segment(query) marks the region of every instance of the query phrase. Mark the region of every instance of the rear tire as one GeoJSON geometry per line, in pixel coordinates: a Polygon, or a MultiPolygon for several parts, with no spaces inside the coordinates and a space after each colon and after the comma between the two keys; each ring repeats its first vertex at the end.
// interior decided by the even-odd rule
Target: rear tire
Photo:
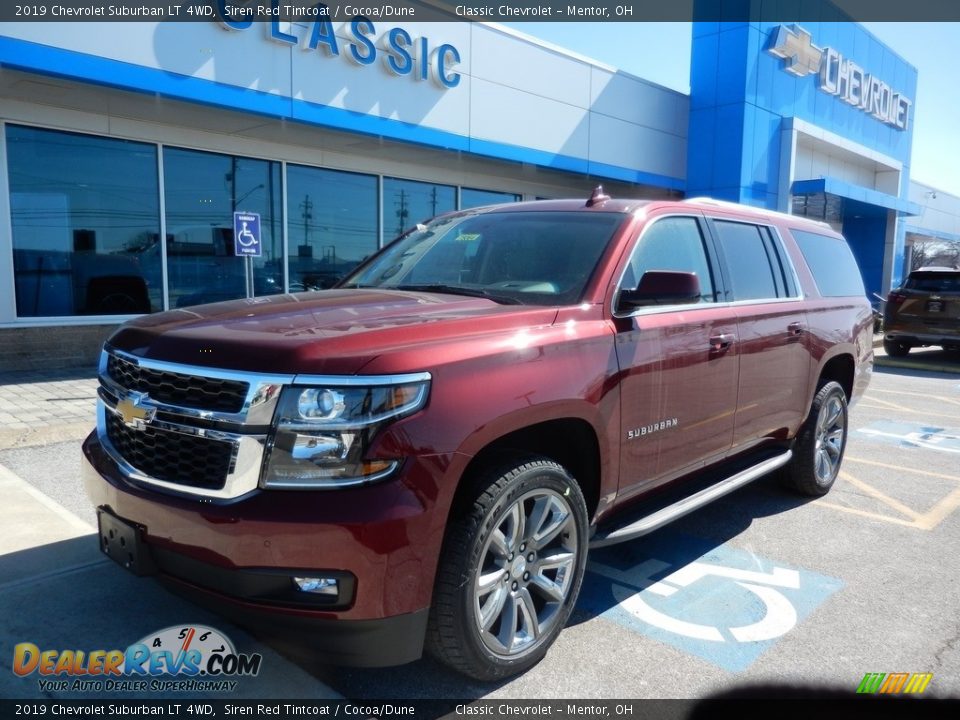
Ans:
{"type": "Polygon", "coordinates": [[[908,344],[893,340],[884,339],[883,344],[886,355],[893,357],[906,357],[910,351],[911,346],[908,344]]]}
{"type": "Polygon", "coordinates": [[[783,476],[788,486],[802,494],[810,496],[821,496],[827,493],[833,485],[839,472],[847,440],[848,414],[845,390],[837,382],[829,381],[820,386],[813,400],[811,410],[798,435],[793,448],[793,459],[785,466],[783,476]]]}
{"type": "Polygon", "coordinates": [[[452,519],[438,570],[427,635],[427,649],[435,658],[464,674],[482,681],[496,680],[525,671],[540,661],[565,625],[577,599],[583,577],[587,551],[588,522],[586,505],[578,484],[561,465],[543,458],[528,456],[489,468],[480,475],[470,508],[460,517],[452,519]]]}

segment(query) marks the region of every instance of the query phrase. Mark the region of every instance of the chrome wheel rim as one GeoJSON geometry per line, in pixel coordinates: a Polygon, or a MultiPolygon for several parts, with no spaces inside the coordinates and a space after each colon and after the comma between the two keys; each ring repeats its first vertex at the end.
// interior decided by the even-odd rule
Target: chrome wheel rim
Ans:
{"type": "Polygon", "coordinates": [[[842,400],[836,395],[832,395],[820,409],[817,421],[815,452],[815,473],[818,483],[823,484],[831,482],[837,474],[842,456],[845,434],[845,421],[842,400]]]}
{"type": "Polygon", "coordinates": [[[496,520],[496,526],[484,545],[474,583],[474,605],[477,629],[485,646],[496,655],[510,657],[527,651],[539,644],[555,625],[573,586],[577,556],[577,530],[574,514],[568,501],[560,493],[547,489],[539,489],[527,493],[507,507],[496,520]]]}

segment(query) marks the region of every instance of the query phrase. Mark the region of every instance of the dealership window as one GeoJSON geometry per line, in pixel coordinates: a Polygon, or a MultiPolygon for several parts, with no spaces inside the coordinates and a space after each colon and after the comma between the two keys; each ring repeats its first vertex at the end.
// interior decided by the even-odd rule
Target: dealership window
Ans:
{"type": "Polygon", "coordinates": [[[467,188],[462,188],[461,193],[460,209],[465,209],[487,205],[516,202],[521,200],[520,195],[512,193],[482,190],[467,188]]]}
{"type": "Polygon", "coordinates": [[[329,287],[377,249],[378,243],[378,180],[375,176],[287,164],[287,213],[289,252],[289,282],[291,291],[318,289],[329,287]]]}
{"type": "Polygon", "coordinates": [[[456,209],[456,189],[450,186],[385,177],[383,189],[383,224],[384,240],[388,242],[398,235],[419,223],[442,213],[456,209]]]}
{"type": "Polygon", "coordinates": [[[156,311],[162,307],[161,258],[159,247],[159,199],[155,145],[8,124],[6,132],[10,192],[16,309],[19,317],[134,314],[156,311]]]}
{"type": "Polygon", "coordinates": [[[278,162],[167,147],[163,152],[169,298],[170,308],[251,296],[266,295],[283,292],[281,190],[281,166],[278,162]],[[262,256],[249,258],[235,255],[233,231],[233,212],[259,213],[262,256]]]}

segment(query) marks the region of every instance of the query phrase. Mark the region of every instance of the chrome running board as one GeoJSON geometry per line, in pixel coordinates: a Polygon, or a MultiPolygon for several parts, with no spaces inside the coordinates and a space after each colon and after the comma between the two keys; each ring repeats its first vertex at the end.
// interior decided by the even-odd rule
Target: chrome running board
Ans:
{"type": "Polygon", "coordinates": [[[787,450],[782,454],[772,457],[651,513],[629,524],[606,532],[598,531],[590,541],[590,549],[598,548],[631,540],[654,531],[679,518],[694,511],[727,494],[787,464],[792,457],[792,450],[787,450]]]}

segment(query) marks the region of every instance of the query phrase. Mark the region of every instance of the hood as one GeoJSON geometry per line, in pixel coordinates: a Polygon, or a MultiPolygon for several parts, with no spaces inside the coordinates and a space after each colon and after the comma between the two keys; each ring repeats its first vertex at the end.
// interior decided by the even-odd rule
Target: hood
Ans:
{"type": "Polygon", "coordinates": [[[502,305],[486,299],[433,293],[368,289],[345,289],[252,298],[174,310],[138,318],[120,327],[110,338],[109,344],[140,357],[201,366],[261,372],[328,374],[353,374],[382,353],[414,343],[463,338],[553,322],[557,308],[502,305]]]}

